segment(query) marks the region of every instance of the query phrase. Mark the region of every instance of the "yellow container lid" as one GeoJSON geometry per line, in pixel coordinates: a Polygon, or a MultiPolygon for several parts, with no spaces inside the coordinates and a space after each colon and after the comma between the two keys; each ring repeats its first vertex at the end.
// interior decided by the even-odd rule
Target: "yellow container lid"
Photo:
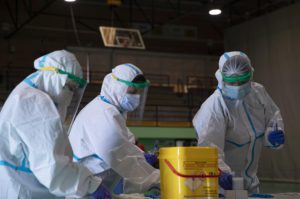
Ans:
{"type": "Polygon", "coordinates": [[[161,147],[159,151],[159,159],[167,159],[171,158],[180,159],[192,158],[192,159],[196,158],[196,159],[200,158],[211,159],[217,159],[218,157],[218,152],[217,148],[213,147],[161,147]]]}

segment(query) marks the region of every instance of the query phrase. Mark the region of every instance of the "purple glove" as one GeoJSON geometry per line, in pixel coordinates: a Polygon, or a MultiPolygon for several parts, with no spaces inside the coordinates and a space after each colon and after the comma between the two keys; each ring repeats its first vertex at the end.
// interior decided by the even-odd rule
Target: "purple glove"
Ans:
{"type": "Polygon", "coordinates": [[[219,185],[225,190],[232,190],[232,175],[226,172],[221,172],[220,176],[219,177],[219,185]]]}
{"type": "Polygon", "coordinates": [[[110,193],[104,186],[100,185],[96,191],[92,194],[92,199],[111,199],[110,193]]]}
{"type": "Polygon", "coordinates": [[[268,136],[268,140],[272,145],[276,147],[282,144],[284,144],[285,139],[284,134],[282,130],[277,129],[272,131],[271,131],[268,136]]]}

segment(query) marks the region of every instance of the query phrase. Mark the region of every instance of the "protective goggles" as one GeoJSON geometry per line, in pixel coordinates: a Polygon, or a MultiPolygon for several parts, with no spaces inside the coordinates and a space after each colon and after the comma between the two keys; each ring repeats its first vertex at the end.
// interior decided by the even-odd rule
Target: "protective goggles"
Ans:
{"type": "Polygon", "coordinates": [[[225,76],[222,72],[223,81],[226,82],[230,83],[241,82],[246,82],[250,80],[252,76],[252,71],[248,71],[250,72],[246,72],[245,74],[238,76],[225,76]]]}
{"type": "Polygon", "coordinates": [[[128,86],[138,88],[145,88],[150,86],[150,82],[151,81],[147,80],[144,82],[143,83],[131,82],[121,79],[117,77],[113,74],[112,73],[112,77],[116,80],[125,84],[128,86]]]}
{"type": "Polygon", "coordinates": [[[79,85],[80,88],[83,88],[86,84],[86,80],[85,80],[74,75],[70,73],[64,71],[58,68],[52,67],[42,67],[44,68],[40,68],[39,70],[46,71],[52,71],[60,74],[67,75],[69,79],[73,80],[75,82],[79,85]]]}

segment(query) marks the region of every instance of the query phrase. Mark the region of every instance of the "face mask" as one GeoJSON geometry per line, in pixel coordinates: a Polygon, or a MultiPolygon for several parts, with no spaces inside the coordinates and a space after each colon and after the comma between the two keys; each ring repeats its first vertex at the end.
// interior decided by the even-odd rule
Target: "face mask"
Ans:
{"type": "Polygon", "coordinates": [[[55,104],[56,103],[58,111],[61,117],[62,122],[64,122],[66,118],[67,110],[67,109],[70,104],[72,100],[73,94],[73,92],[66,88],[64,88],[61,92],[54,100],[55,104]]]}
{"type": "Polygon", "coordinates": [[[233,86],[227,85],[225,84],[222,90],[224,95],[232,99],[236,99],[235,100],[244,98],[251,90],[251,82],[249,82],[245,84],[240,86],[233,86]]]}
{"type": "Polygon", "coordinates": [[[129,112],[134,111],[139,105],[140,99],[140,95],[138,94],[126,94],[122,99],[121,104],[121,108],[126,111],[129,112]]]}

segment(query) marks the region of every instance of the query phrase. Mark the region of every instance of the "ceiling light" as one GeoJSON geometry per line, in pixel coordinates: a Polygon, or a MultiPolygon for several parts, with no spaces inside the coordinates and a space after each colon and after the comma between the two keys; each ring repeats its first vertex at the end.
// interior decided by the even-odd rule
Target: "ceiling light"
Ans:
{"type": "Polygon", "coordinates": [[[222,11],[219,9],[211,9],[210,11],[209,9],[209,14],[212,15],[220,15],[222,11]]]}
{"type": "Polygon", "coordinates": [[[63,1],[70,2],[75,2],[77,0],[65,0],[63,1]]]}

